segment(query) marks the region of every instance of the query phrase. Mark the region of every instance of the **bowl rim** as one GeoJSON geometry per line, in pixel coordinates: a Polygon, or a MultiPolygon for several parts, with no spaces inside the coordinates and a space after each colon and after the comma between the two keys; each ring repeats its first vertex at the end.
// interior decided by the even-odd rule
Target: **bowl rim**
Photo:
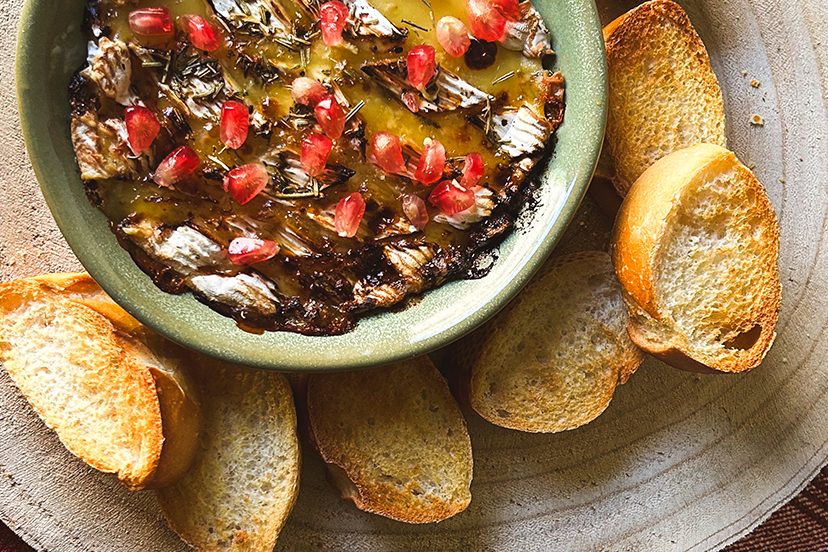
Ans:
{"type": "MultiPolygon", "coordinates": [[[[17,99],[24,139],[41,191],[62,234],[83,266],[116,302],[147,326],[186,347],[223,360],[252,367],[288,371],[330,371],[365,368],[429,353],[466,335],[492,316],[520,291],[549,255],[576,211],[588,187],[601,151],[607,114],[606,56],[595,0],[535,0],[535,5],[548,22],[552,4],[562,4],[581,17],[573,33],[580,40],[572,45],[582,59],[573,61],[588,69],[582,74],[564,74],[568,95],[573,82],[583,84],[578,93],[583,95],[577,108],[587,110],[591,117],[578,121],[581,140],[577,153],[582,163],[565,175],[554,174],[560,161],[561,136],[575,107],[568,103],[564,121],[557,133],[555,149],[541,177],[542,187],[559,186],[557,203],[546,208],[542,222],[533,221],[529,233],[515,228],[499,248],[512,255],[520,236],[538,234],[540,241],[521,245],[516,264],[493,280],[477,286],[487,291],[480,297],[473,286],[488,279],[454,281],[423,294],[418,304],[398,312],[384,312],[361,318],[355,330],[343,336],[310,337],[288,332],[265,332],[261,337],[238,329],[234,322],[198,302],[189,292],[177,297],[160,291],[119,246],[103,215],[70,187],[81,185],[76,165],[73,172],[55,161],[68,139],[68,111],[57,115],[41,101],[45,70],[55,72],[55,63],[49,63],[50,44],[36,26],[42,17],[56,18],[51,0],[29,0],[24,4],[18,29],[16,68],[17,99]],[[471,305],[467,313],[454,313],[453,294],[471,305]],[[121,254],[101,236],[101,224],[121,254]],[[428,316],[412,317],[422,306],[428,316]],[[550,175],[566,177],[566,181],[552,182],[550,175]],[[427,323],[435,316],[441,320],[435,326],[427,323]],[[411,328],[416,327],[419,333],[412,335],[411,328]]],[[[492,272],[505,262],[502,254],[492,272]]],[[[558,55],[575,57],[564,48],[558,55]]]]}

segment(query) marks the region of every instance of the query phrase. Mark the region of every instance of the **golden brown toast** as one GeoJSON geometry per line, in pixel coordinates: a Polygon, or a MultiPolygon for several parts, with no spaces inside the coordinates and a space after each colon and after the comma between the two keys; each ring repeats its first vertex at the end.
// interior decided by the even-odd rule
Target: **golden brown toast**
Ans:
{"type": "Polygon", "coordinates": [[[423,523],[443,520],[465,509],[471,501],[472,457],[471,444],[462,412],[450,393],[447,383],[428,358],[424,356],[375,369],[354,372],[310,375],[307,384],[308,417],[312,441],[329,467],[330,477],[346,499],[352,500],[360,509],[409,523],[423,523]]]}
{"type": "Polygon", "coordinates": [[[624,289],[631,318],[629,329],[632,339],[643,349],[673,366],[697,371],[739,372],[751,369],[761,362],[774,340],[781,295],[778,271],[779,230],[775,213],[763,186],[733,153],[717,145],[699,144],[671,154],[655,163],[632,186],[622,205],[615,223],[612,246],[614,265],[624,289]]]}
{"type": "Polygon", "coordinates": [[[467,393],[470,404],[482,417],[497,425],[528,432],[555,432],[576,428],[594,419],[608,406],[617,385],[626,382],[645,356],[630,340],[626,331],[628,318],[617,279],[608,254],[599,250],[569,254],[549,260],[522,292],[487,324],[453,346],[452,356],[455,366],[465,377],[462,390],[467,393]]]}
{"type": "Polygon", "coordinates": [[[682,8],[670,0],[652,0],[633,9],[606,26],[604,32],[607,55],[609,103],[606,139],[615,168],[614,183],[622,197],[635,180],[654,162],[673,151],[701,142],[726,146],[725,120],[722,93],[705,47],[682,8]]]}
{"type": "Polygon", "coordinates": [[[301,459],[297,434],[296,414],[291,390],[284,376],[276,372],[252,370],[206,358],[196,380],[202,396],[204,416],[204,428],[196,459],[186,474],[174,485],[158,490],[157,495],[169,524],[184,540],[199,551],[225,551],[270,552],[295,502],[298,492],[301,459]]]}
{"type": "Polygon", "coordinates": [[[187,379],[186,370],[192,359],[189,353],[144,328],[110,299],[86,273],[45,275],[0,284],[0,358],[15,383],[46,424],[55,431],[69,450],[97,469],[117,474],[124,485],[133,489],[158,487],[169,484],[181,476],[192,460],[200,427],[200,410],[197,398],[187,379]]]}

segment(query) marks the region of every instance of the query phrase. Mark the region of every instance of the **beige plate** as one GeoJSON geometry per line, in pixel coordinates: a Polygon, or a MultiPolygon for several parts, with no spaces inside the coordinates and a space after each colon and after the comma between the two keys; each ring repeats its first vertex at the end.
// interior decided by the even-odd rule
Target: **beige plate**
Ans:
{"type": "MultiPolygon", "coordinates": [[[[469,417],[476,462],[470,510],[446,522],[426,527],[407,526],[358,512],[342,503],[325,482],[319,459],[306,451],[300,499],[281,536],[276,550],[431,550],[448,551],[607,550],[715,550],[743,535],[799,490],[816,474],[828,456],[828,338],[828,252],[823,248],[828,211],[828,119],[826,112],[828,56],[828,8],[823,0],[681,0],[708,46],[725,92],[731,146],[767,186],[782,223],[781,273],[785,290],[778,340],[762,367],[739,376],[701,376],[676,372],[649,360],[618,393],[605,415],[582,429],[554,436],[527,435],[501,430],[469,417]],[[752,113],[764,117],[762,128],[749,125],[752,113]]],[[[127,493],[113,477],[95,473],[63,450],[54,435],[41,424],[0,371],[0,517],[36,548],[58,551],[134,551],[187,549],[164,524],[151,493],[127,493]]],[[[78,267],[52,224],[27,161],[15,113],[12,62],[16,21],[22,0],[5,0],[0,11],[0,117],[2,173],[0,191],[0,268],[3,278],[78,267]]],[[[604,20],[619,14],[623,0],[601,0],[604,20]]]]}

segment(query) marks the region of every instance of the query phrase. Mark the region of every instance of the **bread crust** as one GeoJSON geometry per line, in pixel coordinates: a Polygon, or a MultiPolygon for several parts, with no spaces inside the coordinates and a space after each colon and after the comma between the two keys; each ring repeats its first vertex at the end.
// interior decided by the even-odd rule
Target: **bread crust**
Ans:
{"type": "Polygon", "coordinates": [[[155,491],[170,527],[186,542],[199,551],[214,552],[241,550],[252,552],[271,552],[298,496],[301,460],[295,407],[291,390],[284,376],[275,372],[249,369],[210,359],[203,359],[201,369],[195,377],[204,405],[204,429],[197,457],[190,469],[176,484],[155,491]]]}
{"type": "MultiPolygon", "coordinates": [[[[139,364],[120,340],[117,331],[109,320],[71,298],[97,296],[97,287],[87,275],[71,274],[31,278],[0,284],[0,315],[3,319],[0,339],[3,343],[1,354],[6,370],[46,424],[55,431],[68,450],[98,470],[116,474],[124,485],[134,489],[141,488],[154,477],[164,441],[160,408],[153,379],[149,371],[139,364]],[[85,393],[94,401],[109,401],[121,411],[110,427],[97,426],[108,416],[90,412],[88,418],[81,418],[79,412],[69,413],[68,407],[55,399],[51,375],[43,375],[38,367],[43,364],[48,372],[55,372],[58,385],[75,385],[78,392],[85,393]],[[60,324],[69,319],[78,332],[76,342],[69,341],[66,349],[48,340],[62,328],[50,328],[47,324],[60,324]],[[45,325],[35,332],[35,317],[45,325]],[[58,365],[48,365],[51,359],[57,359],[58,365]],[[133,405],[131,409],[126,408],[127,401],[133,405]],[[87,348],[84,343],[90,344],[94,349],[87,348]],[[32,329],[23,333],[24,327],[32,329]]],[[[67,395],[67,403],[76,398],[67,395]]]]}
{"type": "Polygon", "coordinates": [[[644,170],[659,158],[673,151],[701,142],[726,145],[724,106],[721,89],[711,66],[707,51],[685,11],[672,0],[651,0],[624,14],[606,26],[603,31],[607,53],[609,104],[606,138],[615,167],[614,184],[622,197],[644,170]]]}
{"type": "Polygon", "coordinates": [[[671,154],[655,163],[632,186],[619,211],[613,231],[611,251],[616,272],[624,288],[630,315],[628,330],[633,341],[644,350],[674,367],[697,372],[739,372],[751,369],[760,363],[773,343],[781,299],[781,286],[778,276],[779,229],[775,213],[764,189],[752,172],[739,162],[734,153],[713,144],[699,144],[671,154]],[[661,252],[667,247],[668,236],[677,213],[691,197],[700,182],[729,173],[755,199],[756,216],[763,222],[764,239],[755,253],[764,275],[760,289],[755,292],[759,299],[746,313],[727,313],[729,318],[738,317],[729,327],[722,328],[720,339],[726,349],[715,354],[703,352],[671,325],[672,314],[665,309],[664,298],[658,297],[657,282],[661,252]],[[762,328],[749,347],[744,348],[736,341],[756,328],[762,328]]]}
{"type": "Polygon", "coordinates": [[[664,322],[655,299],[655,257],[667,231],[671,216],[679,206],[678,198],[682,190],[700,174],[707,172],[722,171],[738,162],[732,152],[715,145],[704,144],[682,150],[670,155],[670,163],[657,163],[648,169],[626,196],[616,217],[611,240],[611,252],[618,277],[630,297],[653,318],[660,322],[664,322]]]}
{"type": "Polygon", "coordinates": [[[472,450],[465,420],[459,407],[451,395],[447,383],[426,356],[373,370],[341,374],[314,374],[309,377],[307,389],[308,419],[312,443],[329,467],[329,480],[341,491],[343,498],[352,500],[359,509],[408,523],[426,523],[444,520],[464,510],[471,501],[469,487],[472,475],[472,450]],[[417,457],[417,470],[434,474],[442,467],[457,479],[434,481],[437,491],[422,487],[418,473],[406,470],[401,458],[410,453],[417,457]],[[417,416],[424,413],[420,402],[435,400],[429,421],[417,416]],[[399,433],[399,439],[389,440],[385,430],[390,428],[399,433]],[[385,468],[388,481],[373,473],[385,468]],[[451,453],[438,446],[438,441],[453,449],[451,453]],[[413,386],[423,386],[423,395],[413,386]],[[426,455],[440,455],[435,459],[427,459],[426,455]],[[441,418],[444,423],[436,423],[435,417],[441,418]]]}
{"type": "MultiPolygon", "coordinates": [[[[69,342],[72,350],[66,352],[91,374],[86,382],[90,388],[99,380],[98,397],[102,397],[119,382],[133,380],[131,406],[118,412],[135,434],[137,466],[119,465],[97,445],[89,445],[89,436],[101,432],[99,438],[103,443],[110,428],[67,426],[57,405],[32,397],[34,407],[49,426],[53,428],[69,450],[98,470],[117,473],[123,484],[132,489],[155,488],[170,484],[179,478],[190,464],[196,451],[201,417],[197,395],[189,383],[186,368],[192,361],[189,353],[148,330],[111,300],[87,273],[63,273],[37,276],[0,285],[0,315],[7,317],[36,303],[49,306],[81,323],[88,333],[88,342],[69,342]],[[89,352],[83,348],[90,346],[98,349],[89,352]]],[[[20,362],[13,358],[5,366],[25,395],[41,392],[32,385],[20,362]]],[[[53,346],[44,341],[45,348],[53,346]]]]}
{"type": "Polygon", "coordinates": [[[556,432],[576,428],[596,418],[609,404],[617,386],[626,382],[644,360],[644,353],[631,343],[625,328],[627,315],[608,254],[601,251],[582,251],[549,259],[522,292],[487,324],[451,347],[451,354],[455,375],[472,408],[485,419],[499,426],[527,432],[556,432]]]}

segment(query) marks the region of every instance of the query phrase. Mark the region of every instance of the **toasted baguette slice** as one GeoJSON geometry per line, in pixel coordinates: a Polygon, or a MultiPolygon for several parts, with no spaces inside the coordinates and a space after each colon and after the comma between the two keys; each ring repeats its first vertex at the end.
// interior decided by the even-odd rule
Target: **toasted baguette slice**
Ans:
{"type": "Polygon", "coordinates": [[[575,428],[590,422],[606,409],[618,384],[625,383],[643,360],[644,354],[629,339],[626,329],[628,319],[619,284],[607,252],[592,251],[569,254],[549,261],[520,294],[488,323],[453,346],[452,358],[460,372],[466,375],[465,386],[470,404],[482,417],[499,426],[530,432],[557,432],[575,428]]]}
{"type": "Polygon", "coordinates": [[[204,416],[204,428],[198,454],[189,471],[175,485],[158,490],[157,495],[170,526],[188,543],[199,551],[227,551],[270,552],[295,502],[299,486],[300,460],[296,416],[292,395],[285,376],[274,372],[252,370],[214,361],[205,361],[197,378],[201,392],[204,416]]]}
{"type": "Polygon", "coordinates": [[[614,265],[625,290],[631,317],[629,331],[632,338],[643,349],[675,367],[698,371],[740,372],[753,368],[761,362],[774,340],[781,293],[777,264],[779,244],[779,230],[774,210],[762,185],[732,152],[716,145],[700,144],[671,154],[657,162],[636,181],[623,203],[615,224],[613,236],[614,265]]]}
{"type": "Polygon", "coordinates": [[[332,481],[342,492],[343,498],[352,500],[359,509],[409,523],[423,523],[443,520],[465,509],[471,501],[472,457],[471,442],[461,410],[451,395],[447,383],[428,358],[424,356],[376,369],[345,373],[311,375],[307,383],[308,417],[312,442],[328,465],[332,481]]]}
{"type": "Polygon", "coordinates": [[[180,477],[192,461],[200,426],[200,410],[195,393],[187,381],[185,367],[191,360],[189,353],[147,330],[110,299],[87,274],[53,274],[0,284],[0,355],[7,370],[18,387],[47,425],[55,430],[68,450],[99,470],[115,473],[126,486],[135,489],[162,486],[180,477]]]}
{"type": "Polygon", "coordinates": [[[671,152],[701,142],[726,146],[725,121],[722,93],[704,45],[681,7],[670,0],[651,0],[622,15],[604,28],[608,68],[609,106],[606,137],[615,167],[614,183],[622,197],[635,180],[654,162],[671,152]]]}

